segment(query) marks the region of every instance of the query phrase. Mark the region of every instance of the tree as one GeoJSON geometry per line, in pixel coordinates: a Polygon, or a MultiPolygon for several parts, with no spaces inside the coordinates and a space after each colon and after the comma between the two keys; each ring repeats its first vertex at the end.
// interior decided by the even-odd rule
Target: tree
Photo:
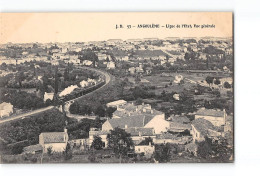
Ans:
{"type": "Polygon", "coordinates": [[[65,158],[63,159],[68,160],[72,158],[72,150],[70,144],[68,143],[64,152],[63,151],[64,157],[65,158]]]}
{"type": "Polygon", "coordinates": [[[209,85],[213,83],[214,78],[210,76],[207,76],[206,79],[206,81],[209,85]]]}
{"type": "Polygon", "coordinates": [[[104,117],[105,115],[105,108],[101,105],[99,106],[98,107],[95,111],[95,114],[99,117],[104,117]]]}
{"type": "Polygon", "coordinates": [[[128,152],[129,151],[131,150],[134,144],[133,143],[132,138],[131,140],[131,135],[124,130],[119,128],[115,128],[115,129],[110,131],[111,133],[107,135],[108,143],[109,148],[113,149],[114,153],[118,156],[126,156],[128,152]]]}
{"type": "Polygon", "coordinates": [[[50,157],[53,153],[52,146],[51,146],[47,148],[47,153],[50,157]]]}
{"type": "Polygon", "coordinates": [[[219,79],[215,79],[214,82],[215,85],[219,85],[220,84],[220,80],[219,79]]]}
{"type": "Polygon", "coordinates": [[[106,110],[106,116],[110,118],[112,118],[113,114],[116,110],[116,108],[112,107],[108,107],[106,110]]]}
{"type": "Polygon", "coordinates": [[[156,145],[155,148],[155,160],[159,161],[161,163],[165,163],[170,161],[171,156],[170,151],[170,147],[169,143],[165,143],[167,144],[156,145]]]}
{"type": "Polygon", "coordinates": [[[142,100],[141,98],[137,98],[136,103],[137,105],[141,105],[143,101],[142,100]]]}
{"type": "Polygon", "coordinates": [[[228,89],[231,88],[231,84],[230,84],[227,82],[224,83],[224,88],[228,89]]]}
{"type": "Polygon", "coordinates": [[[70,105],[69,109],[70,113],[75,114],[77,114],[79,111],[79,106],[78,102],[75,101],[75,102],[70,105]]]}
{"type": "Polygon", "coordinates": [[[103,144],[102,139],[100,136],[94,136],[94,139],[91,146],[92,147],[97,150],[101,150],[103,148],[103,144]]]}
{"type": "Polygon", "coordinates": [[[205,137],[205,140],[201,142],[198,143],[198,152],[197,150],[198,156],[199,156],[205,159],[209,158],[211,156],[212,152],[211,143],[211,139],[207,137],[205,137]]]}

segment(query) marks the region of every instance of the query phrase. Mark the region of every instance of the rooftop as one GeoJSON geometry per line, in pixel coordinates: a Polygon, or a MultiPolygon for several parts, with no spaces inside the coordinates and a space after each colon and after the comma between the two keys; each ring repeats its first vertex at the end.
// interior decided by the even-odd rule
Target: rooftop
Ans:
{"type": "Polygon", "coordinates": [[[42,150],[44,148],[39,144],[35,145],[33,145],[25,147],[23,148],[25,149],[23,149],[25,153],[30,153],[42,150]]]}
{"type": "Polygon", "coordinates": [[[136,115],[130,116],[127,118],[119,118],[109,119],[108,121],[111,125],[114,128],[118,127],[121,128],[125,128],[127,125],[127,128],[136,127],[143,127],[154,118],[154,115],[142,114],[140,115],[136,115]]]}
{"type": "Polygon", "coordinates": [[[49,132],[45,133],[41,133],[40,135],[44,136],[43,137],[44,144],[45,143],[65,143],[66,141],[66,136],[69,135],[65,132],[49,132]]]}
{"type": "Polygon", "coordinates": [[[196,112],[196,115],[210,116],[219,117],[224,117],[225,112],[221,110],[208,109],[202,108],[200,109],[196,112]]]}
{"type": "Polygon", "coordinates": [[[115,101],[112,102],[108,103],[107,102],[107,106],[116,106],[121,104],[125,104],[127,102],[124,100],[119,100],[115,101]]]}
{"type": "Polygon", "coordinates": [[[138,135],[145,136],[152,136],[156,135],[154,133],[154,129],[152,128],[128,128],[124,130],[132,135],[130,136],[140,136],[138,135]]]}
{"type": "Polygon", "coordinates": [[[192,125],[196,128],[196,130],[200,132],[201,134],[206,135],[208,134],[208,130],[218,131],[217,130],[215,126],[214,128],[214,125],[209,121],[204,119],[198,118],[200,119],[196,119],[192,121],[192,125]]]}

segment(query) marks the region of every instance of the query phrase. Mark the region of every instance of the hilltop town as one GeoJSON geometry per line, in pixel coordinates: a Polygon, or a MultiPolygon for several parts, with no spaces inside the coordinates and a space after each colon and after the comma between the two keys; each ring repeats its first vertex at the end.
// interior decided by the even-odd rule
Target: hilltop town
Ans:
{"type": "Polygon", "coordinates": [[[205,37],[201,38],[185,38],[169,37],[164,39],[152,38],[122,40],[118,39],[112,39],[105,41],[55,43],[8,43],[0,45],[0,149],[1,163],[157,163],[180,162],[233,162],[233,140],[234,99],[233,86],[233,45],[232,38],[205,37]]]}

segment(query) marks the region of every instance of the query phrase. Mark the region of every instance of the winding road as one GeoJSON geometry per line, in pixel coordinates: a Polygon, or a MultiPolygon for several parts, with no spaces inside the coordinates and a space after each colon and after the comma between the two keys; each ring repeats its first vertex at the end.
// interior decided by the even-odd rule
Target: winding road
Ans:
{"type": "MultiPolygon", "coordinates": [[[[106,72],[93,68],[87,67],[78,67],[78,68],[91,70],[99,73],[105,76],[106,83],[102,86],[100,88],[96,89],[93,91],[89,93],[84,95],[68,101],[64,103],[66,104],[64,105],[69,105],[76,100],[80,100],[79,99],[84,97],[88,95],[90,95],[99,90],[105,87],[111,80],[111,79],[110,75],[106,72]]],[[[49,106],[47,107],[35,110],[25,113],[14,116],[11,118],[3,120],[0,120],[0,124],[8,122],[19,119],[27,118],[33,115],[47,111],[51,109],[55,108],[55,106],[49,106]]],[[[65,107],[68,108],[70,107],[65,107]]]]}

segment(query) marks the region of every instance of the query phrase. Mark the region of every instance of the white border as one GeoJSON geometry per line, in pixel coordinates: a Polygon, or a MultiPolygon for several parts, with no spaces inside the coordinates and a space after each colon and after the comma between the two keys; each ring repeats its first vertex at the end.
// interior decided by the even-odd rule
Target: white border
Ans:
{"type": "Polygon", "coordinates": [[[84,175],[90,176],[101,175],[121,175],[125,176],[142,175],[156,176],[177,175],[201,176],[246,175],[259,175],[260,158],[259,145],[260,147],[259,131],[260,117],[259,113],[260,87],[259,77],[260,63],[260,59],[258,55],[259,50],[259,33],[260,25],[259,21],[260,17],[259,5],[259,1],[255,0],[238,1],[234,0],[174,0],[123,0],[100,0],[96,1],[72,0],[24,0],[0,0],[0,12],[48,12],[52,11],[56,12],[71,11],[69,12],[100,11],[234,11],[235,33],[235,129],[235,164],[163,164],[157,165],[153,164],[147,165],[143,164],[129,165],[119,165],[107,164],[103,165],[85,164],[80,164],[68,165],[64,164],[42,165],[0,165],[0,175],[32,175],[45,176],[46,174],[67,176],[84,175]]]}

